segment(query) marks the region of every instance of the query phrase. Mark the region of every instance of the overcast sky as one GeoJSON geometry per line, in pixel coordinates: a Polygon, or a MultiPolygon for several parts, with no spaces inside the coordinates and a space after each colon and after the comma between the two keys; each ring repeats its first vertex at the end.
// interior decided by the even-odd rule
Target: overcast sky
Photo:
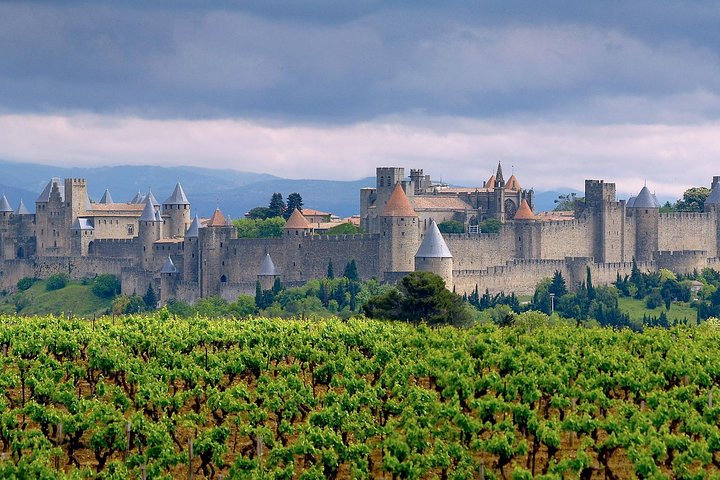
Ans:
{"type": "Polygon", "coordinates": [[[620,192],[637,192],[645,182],[661,196],[679,196],[687,186],[708,185],[720,167],[720,2],[622,1],[409,1],[383,2],[370,0],[140,1],[40,1],[0,4],[0,159],[79,166],[122,164],[193,165],[269,173],[292,178],[354,179],[372,175],[379,164],[422,168],[434,177],[465,185],[481,184],[501,160],[507,173],[513,168],[523,186],[543,190],[558,187],[582,187],[585,177],[617,182],[620,192]]]}

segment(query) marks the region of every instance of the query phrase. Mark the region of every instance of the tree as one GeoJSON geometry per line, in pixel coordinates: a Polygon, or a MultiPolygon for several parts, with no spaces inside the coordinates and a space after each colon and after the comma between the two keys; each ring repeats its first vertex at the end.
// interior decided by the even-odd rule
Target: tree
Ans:
{"type": "Polygon", "coordinates": [[[485,233],[497,233],[501,230],[502,225],[501,221],[495,218],[489,218],[479,223],[479,228],[480,232],[485,233]]]}
{"type": "Polygon", "coordinates": [[[692,187],[684,192],[682,199],[677,200],[675,207],[677,211],[699,212],[703,212],[704,203],[710,193],[710,189],[703,187],[692,187]]]}
{"type": "Polygon", "coordinates": [[[265,219],[273,216],[269,207],[254,207],[245,215],[247,218],[255,220],[258,219],[265,219]]]}
{"type": "Polygon", "coordinates": [[[24,291],[29,289],[37,280],[36,278],[30,277],[24,277],[18,281],[17,284],[17,289],[20,291],[24,291]]]}
{"type": "Polygon", "coordinates": [[[560,271],[556,270],[554,274],[549,288],[548,289],[548,293],[551,293],[555,295],[556,299],[558,299],[567,293],[566,283],[560,271]]]}
{"type": "Polygon", "coordinates": [[[265,219],[237,219],[232,222],[238,233],[238,238],[272,238],[281,237],[283,232],[284,221],[282,217],[273,217],[265,219]]]}
{"type": "Polygon", "coordinates": [[[66,286],[70,279],[68,273],[58,273],[52,275],[47,279],[46,286],[47,291],[52,291],[61,289],[66,286]]]}
{"type": "Polygon", "coordinates": [[[359,281],[359,276],[356,263],[354,259],[347,263],[343,273],[343,277],[347,278],[353,281],[359,281]]]}
{"type": "Polygon", "coordinates": [[[465,233],[465,228],[463,223],[455,220],[447,220],[438,224],[438,228],[442,233],[446,233],[450,234],[455,233],[465,233]]]}
{"type": "Polygon", "coordinates": [[[286,210],[286,206],[281,193],[277,193],[277,192],[272,195],[268,208],[268,217],[280,217],[284,215],[286,210]]]}
{"type": "Polygon", "coordinates": [[[327,268],[327,275],[326,275],[328,279],[334,279],[335,275],[334,274],[334,270],[333,266],[332,259],[329,259],[328,265],[327,268]]]}
{"type": "Polygon", "coordinates": [[[563,211],[574,211],[576,207],[576,202],[584,200],[583,197],[578,198],[576,193],[569,193],[565,195],[560,194],[557,199],[554,200],[555,205],[554,211],[558,212],[563,211]]]}
{"type": "Polygon", "coordinates": [[[355,234],[360,233],[361,229],[350,222],[344,222],[327,230],[327,235],[338,235],[355,234]]]}
{"type": "Polygon", "coordinates": [[[586,283],[588,298],[591,302],[595,297],[595,290],[592,283],[592,277],[591,272],[589,264],[587,267],[586,265],[586,283]]]}
{"type": "Polygon", "coordinates": [[[97,296],[101,298],[111,298],[120,293],[121,289],[120,281],[114,274],[103,274],[98,276],[93,280],[92,287],[92,292],[97,296]]]}
{"type": "Polygon", "coordinates": [[[152,284],[149,284],[147,290],[145,294],[142,298],[144,303],[147,308],[151,310],[157,308],[157,298],[155,293],[152,287],[152,284]]]}
{"type": "Polygon", "coordinates": [[[287,220],[295,209],[302,212],[303,203],[302,198],[300,194],[295,192],[288,195],[287,200],[287,207],[285,211],[284,218],[287,220]]]}

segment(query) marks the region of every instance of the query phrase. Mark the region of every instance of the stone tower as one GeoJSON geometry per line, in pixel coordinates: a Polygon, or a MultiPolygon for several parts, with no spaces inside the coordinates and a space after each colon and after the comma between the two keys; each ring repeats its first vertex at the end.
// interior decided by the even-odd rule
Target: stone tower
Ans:
{"type": "Polygon", "coordinates": [[[83,218],[76,219],[71,228],[71,233],[70,246],[72,255],[81,256],[88,256],[90,243],[94,240],[94,227],[90,219],[83,218]]]}
{"type": "Polygon", "coordinates": [[[523,259],[540,258],[540,253],[539,236],[536,232],[536,218],[531,209],[527,201],[523,199],[513,219],[514,236],[516,240],[516,257],[523,259]]]}
{"type": "Polygon", "coordinates": [[[638,195],[628,207],[635,220],[636,230],[636,240],[635,259],[638,261],[651,261],[654,257],[654,253],[658,251],[659,239],[659,204],[654,195],[650,193],[648,187],[644,186],[638,195]]]}
{"type": "Polygon", "coordinates": [[[399,183],[402,183],[405,177],[404,172],[404,168],[400,167],[378,167],[376,170],[376,199],[375,204],[377,207],[378,216],[381,215],[394,190],[395,186],[399,183]]]}
{"type": "Polygon", "coordinates": [[[625,211],[622,204],[616,200],[616,188],[614,183],[606,183],[601,180],[585,180],[585,201],[578,204],[579,210],[592,224],[592,255],[596,262],[615,262],[630,261],[625,255],[625,211]]]}
{"type": "Polygon", "coordinates": [[[10,251],[14,250],[10,236],[10,219],[13,214],[13,210],[6,196],[4,194],[0,199],[0,261],[6,258],[13,258],[13,255],[9,255],[5,253],[7,247],[10,251]]]}
{"type": "Polygon", "coordinates": [[[263,258],[259,272],[257,277],[261,287],[263,291],[267,290],[271,290],[274,284],[275,280],[278,276],[277,270],[271,257],[269,253],[266,253],[265,257],[263,258]]]}
{"type": "Polygon", "coordinates": [[[167,224],[164,233],[166,238],[178,238],[182,237],[190,224],[190,204],[179,182],[177,183],[173,192],[168,199],[164,201],[162,206],[163,214],[167,219],[167,224]]]}
{"type": "Polygon", "coordinates": [[[720,257],[720,176],[714,176],[712,181],[711,192],[704,204],[704,211],[711,213],[714,218],[715,223],[716,245],[716,252],[712,252],[716,257],[720,257]]]}
{"type": "Polygon", "coordinates": [[[153,266],[154,255],[153,251],[154,243],[162,237],[162,221],[159,217],[159,212],[156,212],[149,194],[145,200],[145,205],[141,216],[139,219],[139,229],[138,236],[140,241],[139,248],[141,249],[142,267],[148,270],[152,270],[153,266]]]}
{"type": "Polygon", "coordinates": [[[312,232],[312,226],[297,208],[296,208],[286,222],[283,228],[286,236],[301,236],[310,235],[312,232]]]}
{"type": "Polygon", "coordinates": [[[225,257],[231,240],[237,237],[235,226],[230,225],[218,207],[204,228],[199,230],[199,251],[200,259],[199,270],[200,292],[202,297],[221,295],[223,288],[229,280],[228,276],[232,265],[226,265],[225,257]]]}
{"type": "Polygon", "coordinates": [[[453,291],[453,257],[434,220],[430,219],[430,224],[415,256],[415,270],[432,272],[442,277],[448,290],[453,291]]]}
{"type": "Polygon", "coordinates": [[[496,173],[494,177],[494,186],[493,184],[495,199],[495,214],[498,219],[503,222],[505,221],[505,187],[506,185],[503,176],[502,168],[499,161],[496,173]]]}
{"type": "Polygon", "coordinates": [[[407,198],[401,183],[396,183],[393,191],[379,219],[380,227],[380,264],[381,272],[412,272],[415,268],[414,256],[419,246],[419,221],[418,216],[407,198]]]}
{"type": "Polygon", "coordinates": [[[167,305],[168,300],[175,297],[179,273],[169,254],[160,270],[160,290],[159,301],[161,306],[167,305]]]}
{"type": "Polygon", "coordinates": [[[198,243],[200,224],[198,216],[196,215],[193,220],[188,229],[185,233],[184,238],[183,252],[184,256],[183,269],[183,278],[187,280],[198,278],[199,266],[199,252],[198,243]]]}

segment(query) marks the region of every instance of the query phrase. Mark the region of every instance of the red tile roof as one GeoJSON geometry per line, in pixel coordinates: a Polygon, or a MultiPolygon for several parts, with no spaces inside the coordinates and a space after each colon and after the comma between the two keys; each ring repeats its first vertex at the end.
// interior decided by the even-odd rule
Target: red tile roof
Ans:
{"type": "Polygon", "coordinates": [[[514,217],[514,220],[535,220],[536,218],[529,206],[529,205],[525,199],[523,199],[521,204],[514,217]]]}
{"type": "Polygon", "coordinates": [[[514,174],[508,179],[508,180],[506,184],[506,189],[511,190],[521,190],[520,184],[514,174]]]}
{"type": "Polygon", "coordinates": [[[485,185],[485,189],[486,188],[490,190],[494,190],[495,179],[495,175],[491,175],[491,176],[488,180],[485,185]]]}
{"type": "Polygon", "coordinates": [[[215,211],[206,224],[206,226],[211,227],[216,227],[227,226],[227,221],[222,213],[218,207],[215,211]]]}
{"type": "Polygon", "coordinates": [[[388,201],[382,214],[382,216],[389,217],[417,217],[417,215],[411,204],[400,183],[397,183],[388,201]]]}
{"type": "Polygon", "coordinates": [[[302,214],[298,209],[294,209],[291,215],[284,226],[285,229],[306,229],[308,230],[312,228],[312,226],[302,214]]]}

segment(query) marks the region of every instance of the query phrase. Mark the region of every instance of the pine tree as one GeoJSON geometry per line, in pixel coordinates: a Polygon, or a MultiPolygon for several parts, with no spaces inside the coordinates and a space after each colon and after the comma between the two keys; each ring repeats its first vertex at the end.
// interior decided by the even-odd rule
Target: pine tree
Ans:
{"type": "Polygon", "coordinates": [[[259,280],[256,281],[255,296],[255,304],[257,309],[260,310],[265,308],[264,301],[264,297],[260,282],[259,280]]]}
{"type": "Polygon", "coordinates": [[[273,193],[268,208],[270,217],[281,217],[285,214],[286,208],[284,200],[283,202],[283,197],[281,193],[273,193]]]}
{"type": "Polygon", "coordinates": [[[287,220],[295,209],[302,212],[303,202],[302,198],[300,194],[295,192],[288,195],[287,200],[287,207],[284,216],[286,220],[287,220]]]}
{"type": "Polygon", "coordinates": [[[333,279],[335,278],[334,273],[334,269],[332,261],[332,259],[330,259],[328,263],[327,270],[327,278],[329,279],[333,279]]]}
{"type": "Polygon", "coordinates": [[[152,287],[152,284],[149,284],[146,292],[144,296],[143,295],[143,300],[148,310],[152,310],[157,308],[157,298],[155,293],[152,287]]]}
{"type": "Polygon", "coordinates": [[[359,281],[359,276],[356,263],[354,259],[347,264],[344,270],[343,277],[347,278],[352,281],[359,281]]]}
{"type": "Polygon", "coordinates": [[[587,278],[586,282],[588,293],[588,298],[591,302],[595,297],[595,290],[592,283],[592,278],[591,273],[590,266],[586,266],[586,278],[587,278]]]}
{"type": "Polygon", "coordinates": [[[551,284],[547,292],[554,294],[557,299],[558,299],[567,293],[566,283],[560,271],[556,270],[553,276],[551,284]]]}

